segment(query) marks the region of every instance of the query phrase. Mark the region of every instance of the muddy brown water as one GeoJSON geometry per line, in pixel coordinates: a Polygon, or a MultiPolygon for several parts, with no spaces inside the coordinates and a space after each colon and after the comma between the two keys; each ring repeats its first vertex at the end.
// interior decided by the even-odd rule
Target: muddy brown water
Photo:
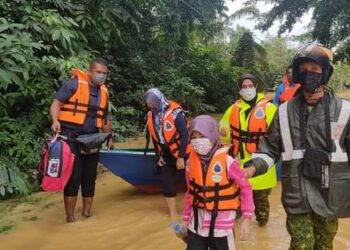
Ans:
{"type": "MultiPolygon", "coordinates": [[[[0,235],[0,250],[63,250],[88,250],[92,249],[135,250],[174,250],[185,249],[185,244],[174,235],[170,227],[171,221],[168,219],[163,198],[159,195],[144,195],[118,177],[109,172],[105,172],[98,177],[95,202],[93,208],[93,216],[87,219],[81,218],[81,200],[77,205],[76,213],[77,223],[65,224],[65,217],[61,193],[38,193],[33,195],[34,199],[41,201],[33,204],[20,204],[7,215],[9,221],[15,222],[16,226],[9,233],[0,235]],[[31,218],[36,218],[33,222],[31,218]]],[[[251,230],[249,241],[245,242],[236,241],[236,249],[279,250],[288,249],[290,239],[285,226],[285,214],[280,201],[281,187],[279,183],[270,196],[271,208],[270,220],[266,227],[262,228],[258,227],[255,221],[251,221],[251,230]]],[[[341,219],[338,232],[334,241],[334,250],[350,249],[350,219],[341,219]]],[[[131,147],[143,147],[143,140],[132,140],[127,143],[119,144],[120,148],[131,147]]],[[[177,205],[180,212],[183,202],[183,194],[179,194],[177,198],[177,205]]],[[[236,236],[239,240],[239,221],[235,228],[236,236]]]]}

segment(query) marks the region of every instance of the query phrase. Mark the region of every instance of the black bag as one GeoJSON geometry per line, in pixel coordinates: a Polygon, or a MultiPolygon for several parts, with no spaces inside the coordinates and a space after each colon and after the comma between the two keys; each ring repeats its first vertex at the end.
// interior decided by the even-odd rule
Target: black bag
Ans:
{"type": "Polygon", "coordinates": [[[95,134],[91,134],[81,135],[79,136],[75,139],[78,145],[78,147],[79,153],[84,154],[84,155],[98,153],[101,148],[103,143],[111,137],[111,133],[93,133],[95,134]]]}
{"type": "MultiPolygon", "coordinates": [[[[322,189],[329,189],[329,176],[331,161],[332,144],[331,132],[330,119],[329,96],[326,94],[324,98],[325,102],[325,120],[327,151],[323,150],[319,148],[311,148],[307,147],[304,153],[302,173],[307,178],[318,182],[322,189]]],[[[306,144],[305,131],[304,115],[305,109],[305,100],[300,106],[300,120],[301,144],[304,148],[306,144]]]]}
{"type": "Polygon", "coordinates": [[[320,182],[321,188],[328,188],[329,186],[329,182],[330,158],[330,153],[323,150],[314,148],[305,149],[303,163],[303,167],[302,171],[304,176],[310,179],[320,182]]]}

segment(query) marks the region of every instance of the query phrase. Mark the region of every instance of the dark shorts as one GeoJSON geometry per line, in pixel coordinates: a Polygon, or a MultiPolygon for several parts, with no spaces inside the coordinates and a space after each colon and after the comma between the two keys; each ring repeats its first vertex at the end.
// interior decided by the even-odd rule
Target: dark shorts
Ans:
{"type": "Polygon", "coordinates": [[[165,149],[163,153],[163,157],[166,163],[165,165],[161,167],[157,167],[161,175],[163,191],[163,196],[171,198],[172,197],[176,197],[176,185],[177,179],[183,179],[185,172],[184,170],[177,170],[176,165],[176,159],[170,152],[170,151],[165,149]]]}
{"type": "Polygon", "coordinates": [[[189,230],[188,229],[187,240],[187,246],[186,250],[209,250],[207,249],[214,250],[230,250],[229,241],[228,237],[213,237],[211,240],[211,244],[209,244],[209,238],[207,237],[203,237],[196,234],[189,230]],[[211,245],[211,248],[208,247],[211,245]]]}

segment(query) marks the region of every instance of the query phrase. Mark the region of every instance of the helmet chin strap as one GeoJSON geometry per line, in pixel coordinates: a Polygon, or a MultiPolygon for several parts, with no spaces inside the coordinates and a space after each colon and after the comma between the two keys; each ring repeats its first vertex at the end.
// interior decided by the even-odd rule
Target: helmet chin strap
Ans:
{"type": "Polygon", "coordinates": [[[319,100],[320,99],[324,96],[324,87],[325,86],[321,85],[320,86],[313,91],[314,92],[308,92],[310,91],[303,90],[304,92],[304,98],[306,102],[309,106],[314,106],[319,100]]]}

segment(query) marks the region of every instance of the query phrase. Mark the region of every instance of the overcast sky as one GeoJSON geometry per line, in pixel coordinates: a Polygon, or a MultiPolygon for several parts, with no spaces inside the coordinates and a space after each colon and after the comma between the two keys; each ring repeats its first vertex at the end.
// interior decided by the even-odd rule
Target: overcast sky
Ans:
{"type": "MultiPolygon", "coordinates": [[[[268,35],[277,36],[278,26],[279,21],[275,21],[274,25],[266,32],[262,33],[262,31],[254,30],[254,26],[258,23],[247,18],[244,18],[234,21],[232,25],[234,27],[238,25],[246,27],[250,29],[254,32],[255,37],[260,40],[264,40],[268,35]]],[[[308,31],[307,26],[310,22],[312,14],[308,12],[308,14],[303,16],[299,22],[295,24],[293,29],[291,33],[286,33],[281,36],[286,37],[284,36],[298,35],[304,33],[308,31]]],[[[229,9],[227,13],[229,15],[233,14],[234,12],[238,10],[242,7],[245,0],[235,0],[233,3],[232,0],[226,0],[226,4],[229,9]]],[[[267,4],[259,2],[258,5],[260,12],[265,12],[272,8],[272,5],[267,4]]]]}

